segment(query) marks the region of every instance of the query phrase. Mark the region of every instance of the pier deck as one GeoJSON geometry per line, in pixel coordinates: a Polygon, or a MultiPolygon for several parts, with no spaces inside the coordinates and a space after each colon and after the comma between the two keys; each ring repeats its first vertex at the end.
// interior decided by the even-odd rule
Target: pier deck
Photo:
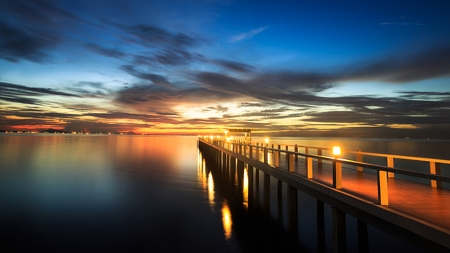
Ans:
{"type": "MultiPolygon", "coordinates": [[[[436,226],[441,227],[450,231],[450,190],[433,188],[428,185],[417,183],[396,178],[388,178],[388,185],[389,205],[384,208],[397,211],[424,221],[436,226]]],[[[341,190],[352,195],[377,203],[378,194],[377,191],[377,175],[366,171],[357,171],[353,168],[348,168],[343,166],[343,187],[341,190]]],[[[313,172],[313,180],[327,185],[331,187],[333,183],[332,174],[332,164],[319,164],[314,161],[313,172]]],[[[303,159],[299,159],[296,163],[294,173],[301,176],[306,174],[306,164],[303,159]]],[[[280,168],[286,168],[286,162],[280,162],[280,168]]]]}

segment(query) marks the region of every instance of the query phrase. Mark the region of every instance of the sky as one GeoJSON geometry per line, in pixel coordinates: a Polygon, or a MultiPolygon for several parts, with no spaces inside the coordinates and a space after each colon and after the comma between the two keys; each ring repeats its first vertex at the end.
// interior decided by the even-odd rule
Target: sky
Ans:
{"type": "Polygon", "coordinates": [[[450,1],[324,1],[300,0],[296,1],[170,0],[153,1],[141,0],[73,0],[1,0],[0,5],[0,123],[0,131],[41,131],[48,128],[88,132],[130,132],[152,134],[198,134],[221,133],[227,128],[250,128],[254,133],[274,136],[400,138],[450,138],[450,1]]]}

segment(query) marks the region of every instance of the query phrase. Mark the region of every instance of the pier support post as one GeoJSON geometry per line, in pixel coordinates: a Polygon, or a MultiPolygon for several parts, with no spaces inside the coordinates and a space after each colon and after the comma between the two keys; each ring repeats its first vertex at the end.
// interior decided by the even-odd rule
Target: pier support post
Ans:
{"type": "Polygon", "coordinates": [[[270,175],[266,173],[264,173],[264,216],[266,219],[270,217],[270,175]]]}
{"type": "MultiPolygon", "coordinates": [[[[432,161],[430,161],[430,174],[435,174],[440,175],[441,173],[441,171],[440,164],[432,161]]],[[[441,181],[431,180],[431,186],[437,188],[442,188],[442,183],[441,181]]]]}
{"type": "Polygon", "coordinates": [[[358,219],[357,222],[358,243],[358,251],[362,253],[369,252],[369,245],[368,236],[367,223],[364,222],[358,219]]]}
{"type": "Polygon", "coordinates": [[[297,190],[296,188],[289,185],[288,184],[287,193],[287,226],[288,232],[292,234],[296,234],[298,230],[298,205],[297,190]]]}
{"type": "Polygon", "coordinates": [[[332,226],[333,246],[333,252],[346,252],[347,248],[346,237],[346,213],[340,210],[335,207],[332,207],[332,226]]]}
{"type": "Polygon", "coordinates": [[[316,201],[317,225],[317,234],[318,252],[326,252],[326,246],[325,248],[326,243],[325,238],[325,223],[324,206],[324,202],[321,201],[317,199],[316,201]]]}
{"type": "Polygon", "coordinates": [[[333,161],[333,187],[336,189],[342,189],[342,163],[335,161],[333,161]]]}
{"type": "Polygon", "coordinates": [[[255,176],[254,180],[255,188],[255,205],[257,205],[259,206],[260,191],[259,182],[260,184],[259,176],[260,172],[256,167],[255,170],[255,176]]]}
{"type": "Polygon", "coordinates": [[[281,222],[282,218],[282,209],[283,211],[282,204],[282,182],[281,180],[277,180],[277,197],[278,217],[281,222]]]}
{"type": "Polygon", "coordinates": [[[245,174],[244,168],[244,164],[242,161],[238,160],[237,165],[237,175],[238,193],[239,191],[238,197],[240,202],[243,202],[244,198],[245,200],[244,191],[244,172],[245,174]]]}
{"type": "Polygon", "coordinates": [[[253,194],[254,176],[254,171],[253,166],[249,165],[248,166],[248,205],[249,209],[253,207],[253,200],[254,196],[253,194]]]}
{"type": "MultiPolygon", "coordinates": [[[[299,153],[298,152],[298,147],[296,143],[294,149],[295,153],[299,153]]],[[[297,160],[298,159],[298,155],[296,154],[295,155],[295,159],[297,160]]]]}
{"type": "Polygon", "coordinates": [[[232,187],[234,187],[235,183],[236,167],[236,159],[235,157],[231,157],[230,172],[230,179],[231,183],[230,181],[232,187]]]}
{"type": "Polygon", "coordinates": [[[388,172],[379,170],[377,174],[379,176],[377,176],[378,196],[378,200],[380,205],[388,205],[388,184],[387,173],[388,172]]]}

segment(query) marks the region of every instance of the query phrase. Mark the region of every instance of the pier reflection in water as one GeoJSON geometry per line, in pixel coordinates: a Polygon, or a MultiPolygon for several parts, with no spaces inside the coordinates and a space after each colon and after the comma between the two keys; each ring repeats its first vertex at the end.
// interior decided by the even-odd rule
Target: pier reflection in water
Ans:
{"type": "Polygon", "coordinates": [[[243,251],[255,251],[253,250],[288,252],[296,251],[309,252],[332,252],[336,250],[333,246],[339,240],[340,252],[370,252],[407,250],[409,252],[421,252],[407,243],[395,238],[360,221],[355,218],[340,211],[268,175],[231,157],[225,157],[221,161],[199,152],[199,166],[202,177],[208,177],[208,195],[215,195],[215,202],[222,202],[222,211],[224,235],[228,240],[233,237],[237,240],[243,251]]]}

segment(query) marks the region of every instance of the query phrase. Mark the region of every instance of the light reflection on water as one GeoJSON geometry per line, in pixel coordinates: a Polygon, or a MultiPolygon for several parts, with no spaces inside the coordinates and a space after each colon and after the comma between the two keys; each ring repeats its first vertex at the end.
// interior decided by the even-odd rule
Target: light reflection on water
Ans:
{"type": "Polygon", "coordinates": [[[209,171],[208,178],[208,195],[210,206],[213,208],[215,205],[215,201],[214,182],[211,171],[210,173],[209,171]]]}
{"type": "Polygon", "coordinates": [[[224,239],[222,216],[210,209],[215,202],[214,209],[220,202],[213,195],[204,195],[212,185],[203,165],[202,170],[198,172],[198,162],[197,137],[133,136],[79,136],[50,134],[28,135],[10,135],[0,134],[0,225],[0,251],[4,253],[6,249],[25,252],[36,251],[64,252],[71,251],[79,252],[86,251],[93,252],[143,250],[153,252],[184,252],[188,250],[210,252],[240,252],[237,242],[224,239]],[[204,173],[205,179],[199,178],[199,173],[204,173]]]}
{"type": "Polygon", "coordinates": [[[228,205],[227,201],[223,201],[225,202],[222,202],[222,219],[225,237],[228,241],[231,238],[232,234],[232,223],[233,225],[230,209],[228,205]]]}
{"type": "Polygon", "coordinates": [[[246,208],[248,208],[248,201],[249,187],[248,170],[247,168],[244,169],[243,186],[243,203],[246,208]]]}

